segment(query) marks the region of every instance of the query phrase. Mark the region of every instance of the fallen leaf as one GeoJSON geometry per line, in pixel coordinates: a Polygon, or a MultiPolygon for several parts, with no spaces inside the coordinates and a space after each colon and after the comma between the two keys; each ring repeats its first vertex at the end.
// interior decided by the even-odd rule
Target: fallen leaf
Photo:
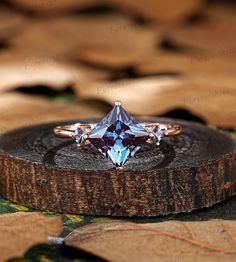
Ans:
{"type": "MultiPolygon", "coordinates": [[[[136,64],[136,69],[139,75],[163,75],[161,74],[178,75],[183,80],[189,83],[188,89],[191,91],[192,86],[198,85],[202,86],[199,91],[195,90],[192,90],[192,98],[196,97],[197,99],[202,96],[207,96],[211,93],[212,88],[216,90],[223,89],[235,90],[236,80],[235,72],[236,64],[236,49],[234,50],[228,50],[205,55],[194,56],[190,55],[173,53],[161,53],[149,58],[143,58],[143,60],[136,64]]],[[[234,104],[231,110],[227,111],[225,117],[229,114],[233,117],[234,111],[234,104]]],[[[202,100],[206,100],[210,103],[216,103],[211,99],[199,99],[202,100]]],[[[220,105],[224,105],[225,101],[219,101],[220,105]]],[[[219,98],[226,99],[220,93],[219,98]]],[[[206,115],[210,109],[206,108],[206,115]]],[[[183,91],[179,89],[182,94],[184,97],[183,91]]],[[[196,105],[193,105],[194,110],[196,105]]],[[[232,99],[234,96],[232,93],[232,99]]],[[[223,114],[225,114],[223,109],[223,114]]]]}
{"type": "Polygon", "coordinates": [[[177,25],[172,28],[168,26],[168,30],[165,30],[164,36],[170,41],[179,46],[190,48],[194,48],[207,51],[211,54],[213,52],[219,52],[234,49],[235,52],[236,40],[236,33],[235,24],[233,23],[229,25],[211,22],[207,23],[201,23],[201,24],[181,26],[177,25]]]}
{"type": "Polygon", "coordinates": [[[23,256],[26,251],[32,246],[41,243],[48,243],[48,236],[58,236],[62,229],[62,221],[60,217],[46,217],[40,214],[35,212],[31,213],[18,212],[11,214],[5,214],[0,216],[0,226],[1,230],[0,239],[0,260],[5,261],[11,258],[19,257],[23,256]]]}
{"type": "Polygon", "coordinates": [[[2,6],[0,8],[0,35],[1,39],[5,39],[5,40],[13,35],[17,35],[20,34],[21,29],[27,24],[28,19],[22,15],[16,12],[9,8],[2,6]]]}
{"type": "Polygon", "coordinates": [[[234,3],[232,3],[232,5],[229,3],[226,4],[218,2],[219,3],[215,2],[214,4],[208,6],[204,11],[204,13],[208,18],[210,22],[222,27],[231,26],[235,24],[236,23],[235,8],[234,3]]]}
{"type": "Polygon", "coordinates": [[[206,57],[211,56],[215,57],[227,54],[235,53],[236,39],[235,34],[236,36],[235,24],[236,22],[235,9],[234,5],[226,4],[222,2],[217,4],[218,3],[211,4],[204,8],[201,13],[202,18],[201,18],[193,23],[178,24],[170,25],[163,24],[162,33],[162,37],[167,41],[173,45],[182,48],[181,52],[182,51],[191,51],[197,55],[206,57]],[[204,51],[206,54],[199,54],[200,51],[204,51]]]}
{"type": "Polygon", "coordinates": [[[22,86],[27,87],[42,85],[50,87],[57,90],[62,90],[69,85],[78,82],[86,82],[86,83],[95,81],[108,79],[108,73],[103,70],[98,70],[85,66],[73,64],[65,61],[66,54],[46,54],[48,55],[27,54],[15,52],[7,53],[9,52],[0,53],[0,82],[1,80],[0,92],[12,90],[22,86]]]}
{"type": "Polygon", "coordinates": [[[92,254],[109,261],[118,262],[130,262],[134,261],[145,262],[158,261],[162,262],[173,261],[195,261],[218,262],[222,261],[233,262],[236,258],[236,221],[215,220],[210,221],[192,222],[185,222],[175,221],[147,224],[135,224],[130,222],[120,221],[113,221],[109,222],[92,224],[75,230],[65,238],[65,245],[79,249],[92,254]]]}
{"type": "MultiPolygon", "coordinates": [[[[212,78],[190,77],[192,78],[170,77],[147,77],[145,78],[129,79],[120,81],[110,82],[104,82],[92,85],[88,89],[87,85],[79,84],[75,86],[75,90],[81,97],[85,98],[100,99],[112,104],[117,100],[119,100],[123,102],[125,108],[131,113],[141,115],[159,115],[164,114],[175,109],[184,109],[203,119],[207,123],[221,127],[228,128],[236,128],[236,111],[235,100],[236,92],[235,85],[229,86],[225,85],[222,80],[217,83],[217,77],[213,83],[212,78]]],[[[232,80],[228,79],[230,84],[232,80]]]]}
{"type": "Polygon", "coordinates": [[[45,57],[50,56],[72,61],[83,61],[97,65],[119,67],[125,67],[134,64],[141,56],[145,56],[156,49],[156,43],[158,40],[158,30],[153,27],[145,27],[135,24],[132,20],[121,14],[107,14],[109,15],[77,16],[56,18],[52,19],[48,18],[35,20],[26,27],[20,36],[13,37],[11,43],[19,52],[28,53],[45,57]]]}
{"type": "Polygon", "coordinates": [[[177,22],[183,20],[187,17],[198,12],[202,8],[203,4],[203,0],[189,0],[191,1],[177,0],[173,1],[169,0],[161,1],[163,0],[146,0],[148,1],[138,0],[135,1],[131,0],[113,0],[113,3],[116,5],[137,13],[144,18],[148,18],[152,20],[177,22]]]}
{"type": "Polygon", "coordinates": [[[52,102],[48,99],[28,95],[24,95],[16,93],[5,93],[0,96],[0,128],[1,132],[26,125],[34,125],[47,122],[67,120],[71,120],[83,118],[99,117],[103,115],[98,109],[94,109],[86,105],[75,104],[73,105],[62,105],[56,102],[52,102]]]}
{"type": "Polygon", "coordinates": [[[177,0],[173,1],[169,0],[164,1],[158,0],[153,1],[153,0],[144,1],[140,0],[133,1],[131,0],[92,0],[88,1],[84,0],[66,0],[68,1],[61,0],[53,1],[43,0],[39,1],[21,0],[10,0],[10,2],[16,5],[35,12],[40,13],[63,13],[67,12],[91,7],[99,5],[106,5],[110,7],[115,7],[119,9],[129,11],[132,13],[136,13],[144,18],[155,20],[168,21],[178,21],[183,20],[183,18],[195,13],[200,10],[203,4],[203,0],[190,0],[186,1],[182,0],[177,0]]]}
{"type": "Polygon", "coordinates": [[[10,2],[16,5],[24,8],[28,10],[34,11],[38,13],[48,12],[53,13],[64,13],[69,11],[73,11],[75,9],[84,8],[89,7],[95,4],[100,4],[98,3],[102,0],[89,0],[91,1],[83,0],[66,0],[68,1],[62,0],[42,0],[38,1],[22,0],[10,0],[10,2]]]}
{"type": "Polygon", "coordinates": [[[174,74],[180,74],[187,77],[197,76],[207,76],[211,77],[213,82],[216,75],[219,79],[220,76],[225,77],[234,77],[236,82],[235,72],[236,64],[236,48],[234,49],[220,50],[206,54],[207,53],[202,53],[197,55],[191,54],[186,54],[165,52],[155,53],[152,56],[142,57],[138,63],[136,63],[135,67],[140,75],[157,75],[165,73],[174,74]]]}
{"type": "MultiPolygon", "coordinates": [[[[73,52],[76,59],[88,62],[96,65],[119,68],[126,67],[133,65],[139,60],[139,58],[147,55],[156,49],[156,43],[159,39],[159,33],[157,28],[151,26],[145,27],[136,24],[130,19],[124,16],[115,14],[117,15],[107,15],[103,17],[86,17],[78,19],[77,24],[74,25],[78,35],[83,36],[83,39],[78,39],[78,44],[73,52]]],[[[72,24],[69,28],[73,28],[72,24]]],[[[66,28],[63,32],[67,32],[66,28]]],[[[61,25],[60,28],[64,28],[61,25]]]]}

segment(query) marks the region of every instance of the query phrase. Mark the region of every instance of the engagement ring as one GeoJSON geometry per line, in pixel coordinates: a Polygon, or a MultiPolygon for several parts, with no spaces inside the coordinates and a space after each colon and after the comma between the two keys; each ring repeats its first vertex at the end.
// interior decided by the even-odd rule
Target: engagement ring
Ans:
{"type": "Polygon", "coordinates": [[[74,138],[78,146],[84,146],[91,144],[97,148],[105,157],[115,165],[117,169],[122,169],[127,160],[135,155],[135,154],[141,147],[145,143],[151,143],[159,146],[162,138],[166,136],[174,136],[180,134],[182,129],[180,125],[165,124],[159,123],[139,123],[122,108],[121,102],[117,101],[111,111],[98,123],[92,123],[86,124],[80,123],[76,123],[72,125],[60,126],[54,128],[54,133],[56,137],[63,138],[74,138]]]}

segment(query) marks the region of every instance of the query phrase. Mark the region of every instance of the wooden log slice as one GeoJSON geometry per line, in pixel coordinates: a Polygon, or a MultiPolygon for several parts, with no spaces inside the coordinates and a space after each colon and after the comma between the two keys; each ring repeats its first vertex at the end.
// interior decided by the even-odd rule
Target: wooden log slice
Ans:
{"type": "Polygon", "coordinates": [[[235,194],[236,190],[236,149],[234,140],[223,132],[199,124],[181,121],[175,121],[168,119],[154,119],[149,119],[149,121],[176,122],[183,125],[183,133],[175,137],[165,137],[159,147],[147,144],[131,159],[127,163],[123,171],[117,171],[110,162],[91,145],[83,148],[78,148],[74,141],[68,139],[64,140],[54,137],[51,129],[61,123],[56,123],[27,127],[12,131],[2,135],[0,139],[0,194],[13,201],[29,207],[44,210],[96,215],[127,216],[153,216],[190,211],[196,209],[210,206],[235,194]]]}

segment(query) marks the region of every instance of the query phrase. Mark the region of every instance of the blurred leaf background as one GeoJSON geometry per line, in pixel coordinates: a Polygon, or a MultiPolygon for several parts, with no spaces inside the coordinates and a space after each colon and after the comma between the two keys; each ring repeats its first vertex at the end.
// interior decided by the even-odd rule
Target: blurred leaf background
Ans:
{"type": "Polygon", "coordinates": [[[236,48],[235,1],[194,0],[184,1],[185,0],[164,1],[98,0],[87,1],[81,0],[3,0],[0,5],[0,105],[1,117],[0,126],[2,131],[27,124],[35,124],[48,121],[102,116],[116,100],[121,100],[128,111],[136,115],[165,115],[179,118],[195,120],[227,129],[234,129],[236,124],[235,91],[236,48]]]}
{"type": "MultiPolygon", "coordinates": [[[[201,122],[232,131],[236,129],[236,30],[235,1],[203,0],[118,0],[2,0],[0,4],[0,131],[4,132],[13,128],[45,122],[103,116],[111,107],[115,100],[121,100],[128,111],[135,115],[167,116],[201,122]]],[[[97,258],[81,255],[71,256],[72,252],[63,251],[59,245],[43,245],[31,248],[24,258],[16,261],[101,261],[97,258]]],[[[63,215],[64,221],[63,236],[79,226],[108,219],[104,218],[63,215]]],[[[33,211],[0,198],[0,212],[33,211]]],[[[228,202],[224,210],[233,209],[234,203],[228,202]]],[[[203,212],[194,214],[195,218],[204,216],[203,212]]],[[[219,206],[212,214],[221,214],[219,206]]],[[[224,211],[224,215],[235,216],[224,211]]]]}

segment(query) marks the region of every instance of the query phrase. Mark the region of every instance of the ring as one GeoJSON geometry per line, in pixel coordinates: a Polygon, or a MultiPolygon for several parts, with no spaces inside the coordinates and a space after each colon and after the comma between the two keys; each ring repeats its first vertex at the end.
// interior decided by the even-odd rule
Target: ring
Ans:
{"type": "Polygon", "coordinates": [[[73,138],[79,147],[91,144],[94,146],[114,164],[117,169],[123,169],[123,165],[127,162],[128,159],[134,156],[144,143],[149,143],[159,145],[163,137],[168,136],[174,136],[180,134],[182,130],[181,126],[179,125],[157,123],[139,123],[131,116],[126,112],[118,100],[111,111],[98,123],[88,123],[90,124],[77,123],[72,125],[58,126],[54,128],[54,136],[61,138],[73,138]]]}

